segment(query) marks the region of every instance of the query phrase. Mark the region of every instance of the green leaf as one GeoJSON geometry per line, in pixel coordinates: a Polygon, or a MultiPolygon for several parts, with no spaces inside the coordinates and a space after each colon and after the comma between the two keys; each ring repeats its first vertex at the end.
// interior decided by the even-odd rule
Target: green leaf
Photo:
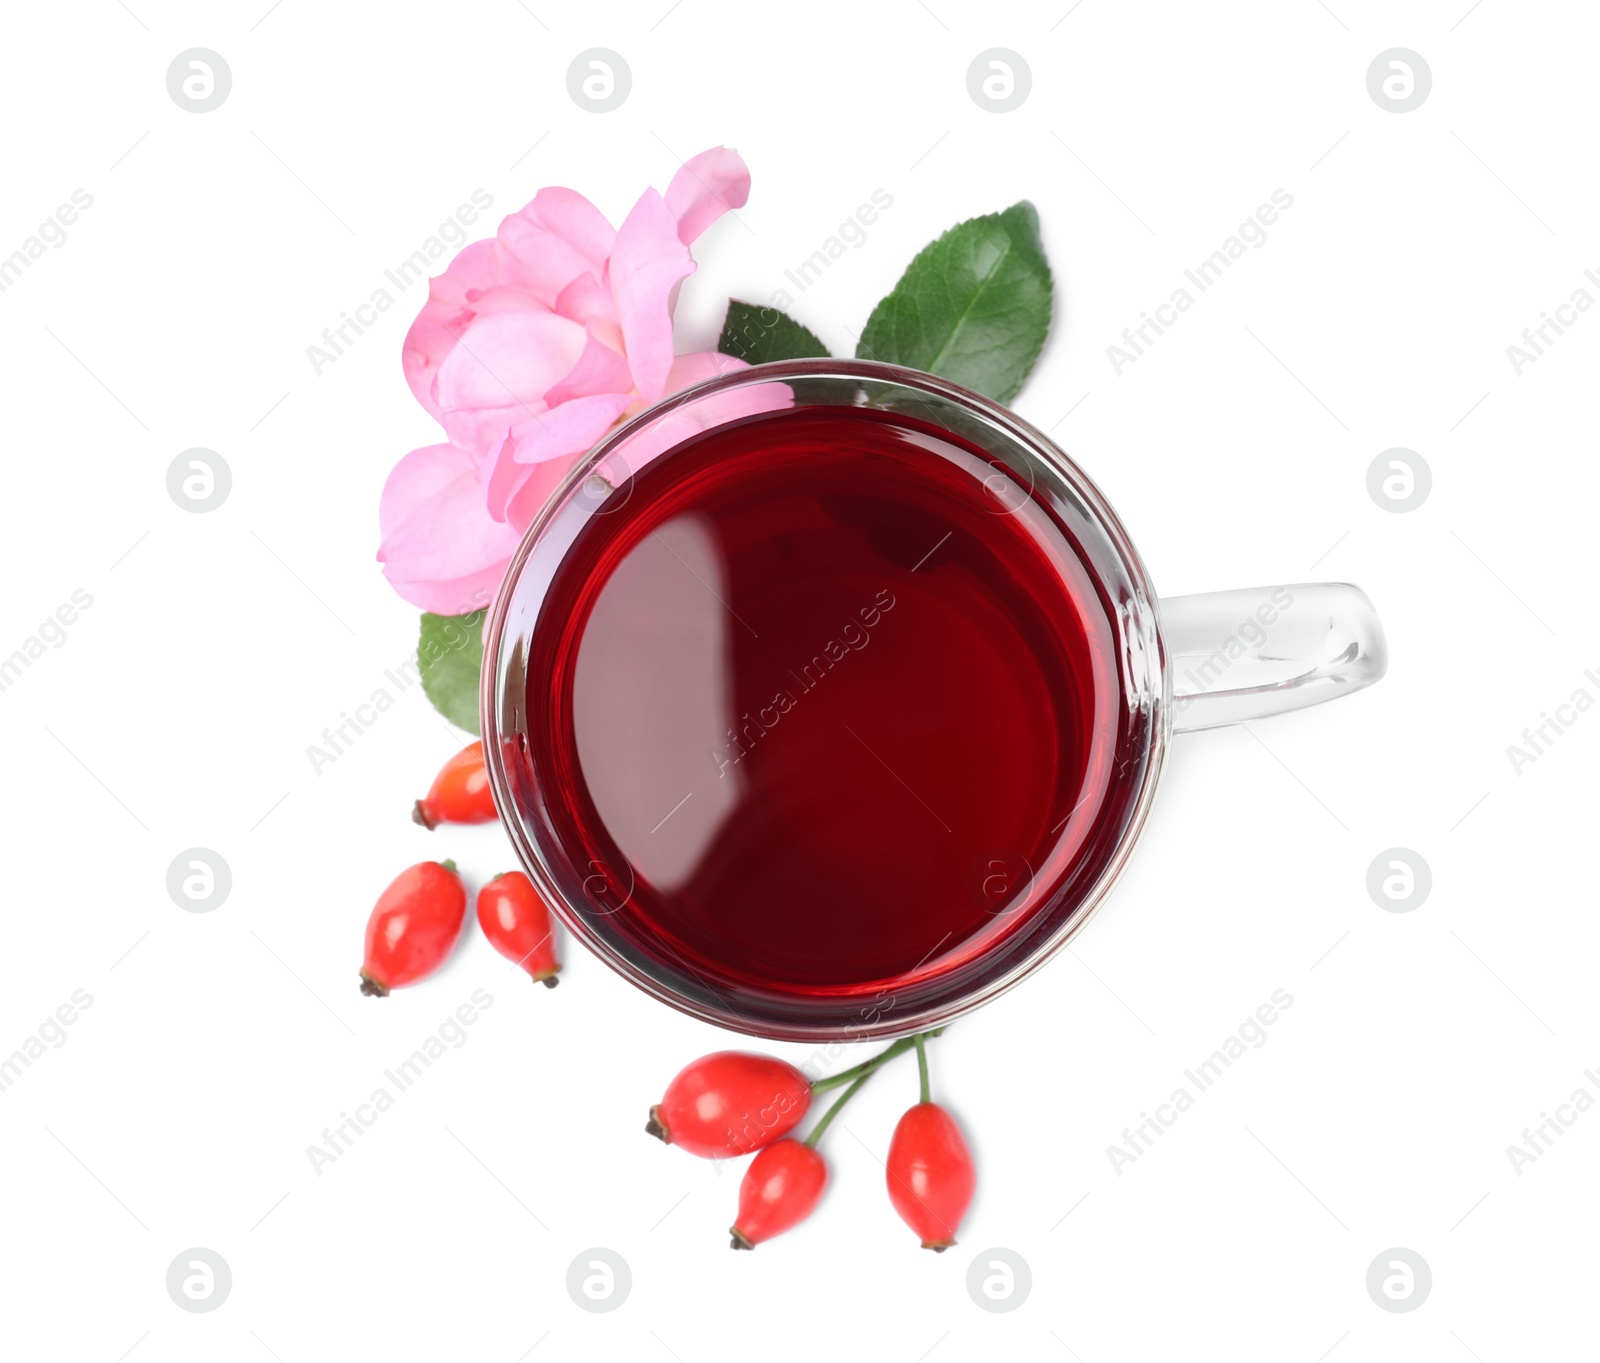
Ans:
{"type": "Polygon", "coordinates": [[[970,219],[950,229],[916,256],[895,287],[872,311],[857,347],[857,357],[890,362],[939,375],[1004,403],[1017,395],[1039,356],[1052,320],[1052,281],[1039,236],[1038,214],[1025,200],[1000,213],[970,219]]]}
{"type": "Polygon", "coordinates": [[[759,306],[738,300],[730,300],[723,329],[718,344],[718,350],[752,364],[806,357],[827,357],[829,352],[823,342],[806,327],[777,308],[759,306]]]}
{"type": "Polygon", "coordinates": [[[448,616],[422,613],[417,657],[424,691],[437,710],[458,727],[475,734],[480,732],[479,709],[479,683],[483,654],[481,633],[485,612],[481,610],[466,615],[448,616]]]}

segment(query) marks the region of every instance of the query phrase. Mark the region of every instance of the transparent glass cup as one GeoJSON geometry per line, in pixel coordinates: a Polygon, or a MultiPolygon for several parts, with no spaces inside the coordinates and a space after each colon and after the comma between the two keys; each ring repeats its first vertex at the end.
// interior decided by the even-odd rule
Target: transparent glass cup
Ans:
{"type": "Polygon", "coordinates": [[[673,395],[619,427],[574,467],[526,533],[508,569],[486,631],[481,703],[484,747],[497,807],[522,865],[572,935],[618,972],[662,1002],[721,1027],[772,1039],[837,1041],[898,1036],[946,1023],[1018,984],[1063,948],[1104,901],[1141,838],[1174,733],[1237,723],[1297,709],[1364,688],[1384,675],[1387,646],[1366,594],[1349,584],[1293,584],[1158,599],[1141,559],[1114,511],[1083,471],[1045,436],[1000,405],[942,379],[875,362],[807,358],[737,370],[673,395]],[[528,665],[553,577],[584,526],[625,506],[634,489],[632,475],[692,435],[743,415],[764,396],[800,407],[884,406],[930,422],[981,449],[996,473],[980,485],[998,513],[1048,517],[1096,585],[1115,639],[1118,820],[1100,834],[1089,870],[1064,887],[1033,883],[1008,911],[1020,915],[1019,926],[958,968],[900,980],[890,995],[798,990],[755,997],[630,934],[626,910],[638,880],[632,867],[601,864],[558,834],[541,793],[549,782],[574,779],[572,773],[534,770],[529,735],[528,665]]]}

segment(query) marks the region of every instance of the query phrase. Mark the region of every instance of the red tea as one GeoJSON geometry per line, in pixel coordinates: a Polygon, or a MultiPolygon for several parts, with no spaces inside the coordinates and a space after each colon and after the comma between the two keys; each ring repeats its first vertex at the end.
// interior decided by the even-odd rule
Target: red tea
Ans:
{"type": "Polygon", "coordinates": [[[1097,580],[1084,566],[1064,518],[976,445],[911,416],[861,407],[798,407],[719,426],[658,457],[616,489],[574,539],[544,600],[528,664],[528,769],[556,844],[549,857],[583,882],[592,925],[650,971],[736,1006],[788,997],[890,999],[977,962],[1080,891],[1101,868],[1122,816],[1114,774],[1122,709],[1115,632],[1097,580]]]}

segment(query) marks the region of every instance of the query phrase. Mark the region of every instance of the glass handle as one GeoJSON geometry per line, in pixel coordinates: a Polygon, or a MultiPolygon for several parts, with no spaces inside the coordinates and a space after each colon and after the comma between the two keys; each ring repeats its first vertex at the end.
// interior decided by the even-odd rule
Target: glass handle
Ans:
{"type": "Polygon", "coordinates": [[[1376,611],[1362,589],[1348,583],[1323,583],[1242,589],[1161,599],[1159,607],[1176,731],[1209,729],[1299,709],[1362,689],[1382,678],[1387,666],[1387,645],[1376,611]]]}

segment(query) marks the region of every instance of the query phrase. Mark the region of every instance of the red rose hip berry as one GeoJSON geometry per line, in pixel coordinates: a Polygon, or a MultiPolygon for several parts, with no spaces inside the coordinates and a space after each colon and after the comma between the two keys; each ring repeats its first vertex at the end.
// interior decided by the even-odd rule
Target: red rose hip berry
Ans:
{"type": "Polygon", "coordinates": [[[922,1247],[941,1252],[955,1243],[956,1232],[971,1203],[975,1188],[974,1161],[958,1126],[949,1113],[935,1103],[925,1101],[907,1110],[896,1126],[887,1160],[887,1187],[892,1204],[903,1221],[920,1237],[922,1247]]]}
{"type": "Polygon", "coordinates": [[[460,936],[465,917],[466,893],[453,861],[417,863],[400,874],[381,895],[370,916],[366,931],[361,993],[382,998],[393,989],[409,985],[429,975],[446,960],[460,936]]]}
{"type": "Polygon", "coordinates": [[[412,816],[415,822],[431,830],[440,823],[475,824],[494,821],[496,814],[481,741],[474,741],[448,760],[436,776],[427,796],[415,803],[412,816]]]}
{"type": "Polygon", "coordinates": [[[514,871],[498,876],[481,887],[477,900],[477,917],[485,936],[500,954],[525,969],[534,981],[552,989],[559,983],[558,974],[561,968],[556,955],[554,930],[547,906],[524,872],[514,871]]]}
{"type": "Polygon", "coordinates": [[[738,1218],[730,1229],[732,1249],[749,1249],[797,1225],[816,1209],[827,1183],[827,1162],[813,1147],[793,1139],[782,1139],[760,1151],[747,1169],[740,1186],[738,1218]]]}
{"type": "Polygon", "coordinates": [[[716,1159],[740,1156],[771,1145],[803,1120],[813,1096],[809,1080],[798,1069],[774,1057],[748,1052],[725,1051],[709,1054],[691,1063],[672,1080],[661,1102],[651,1108],[646,1131],[697,1156],[716,1159]]]}

